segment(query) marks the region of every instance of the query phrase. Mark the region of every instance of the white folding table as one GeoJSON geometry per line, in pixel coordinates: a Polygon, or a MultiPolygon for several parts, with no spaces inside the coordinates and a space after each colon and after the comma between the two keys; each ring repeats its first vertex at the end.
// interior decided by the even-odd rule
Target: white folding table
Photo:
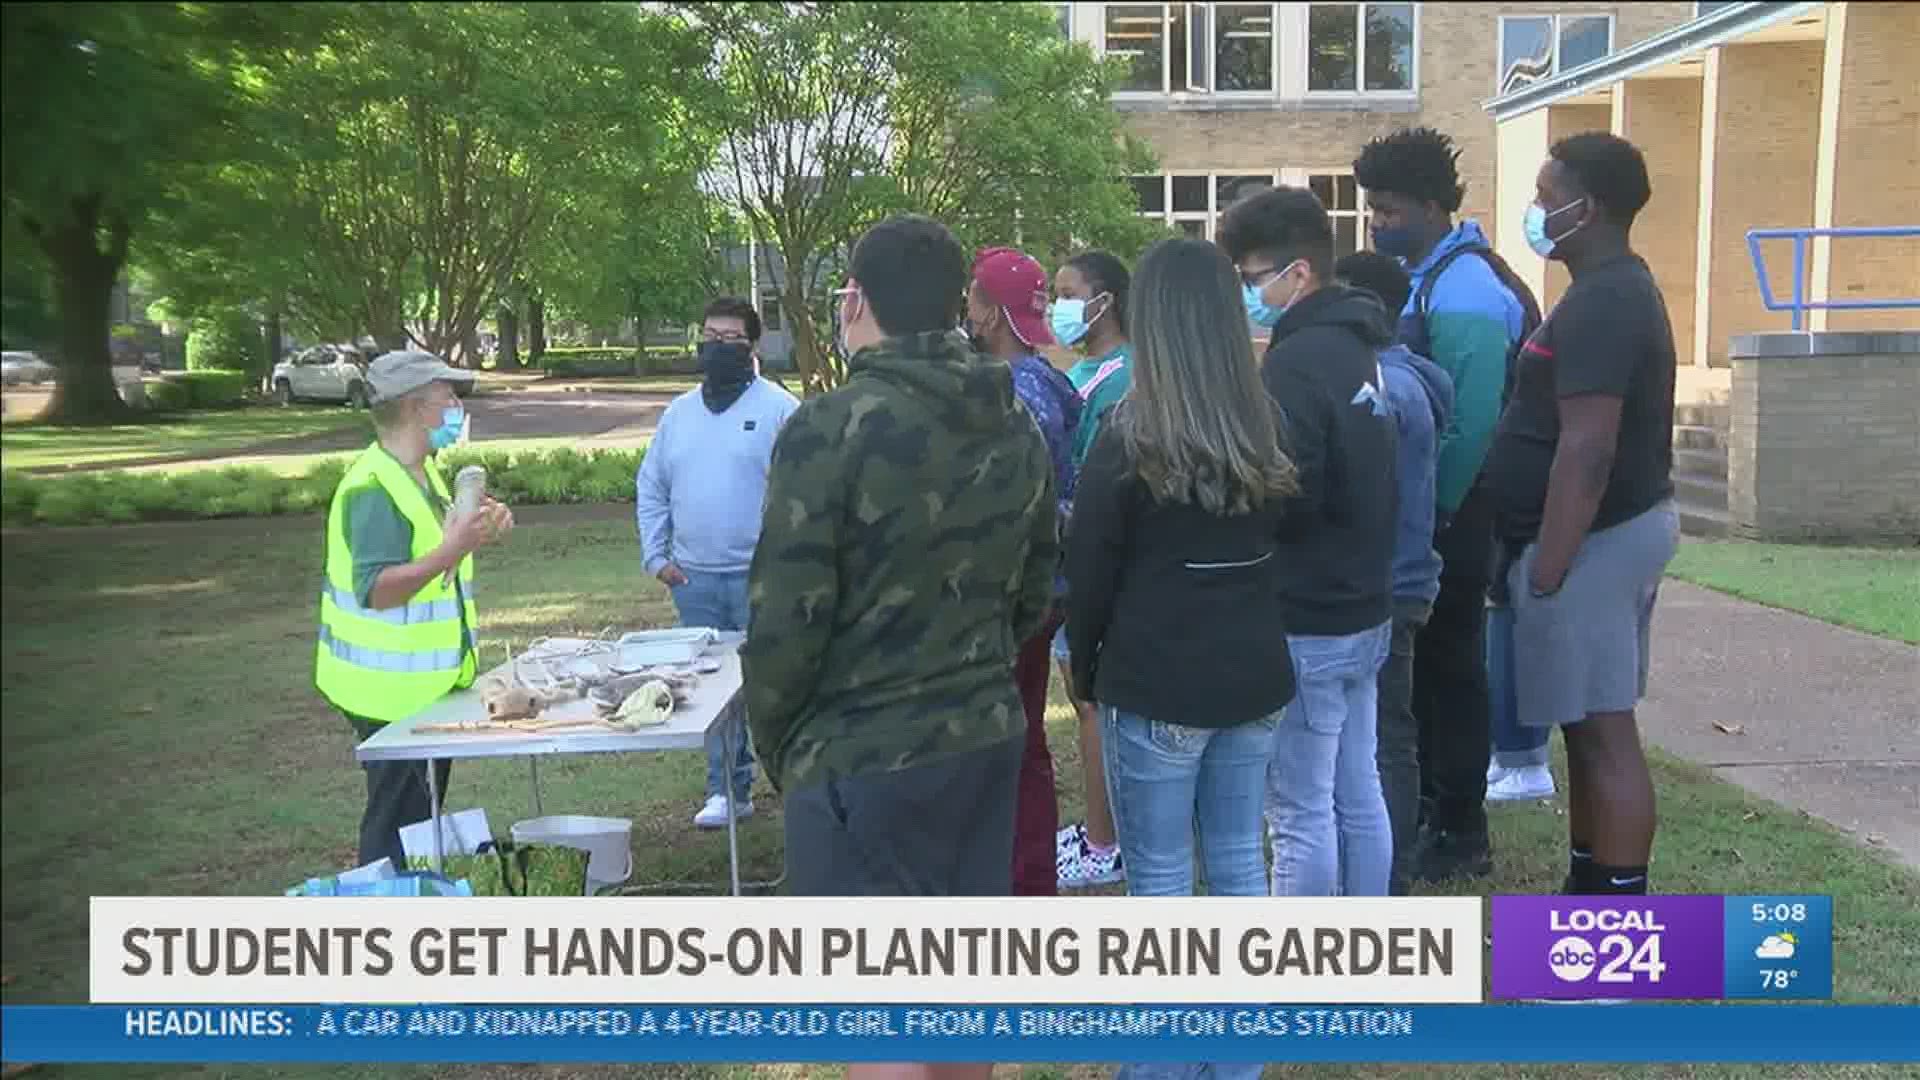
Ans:
{"type": "MultiPolygon", "coordinates": [[[[440,801],[434,761],[524,756],[529,758],[534,815],[543,813],[538,764],[544,755],[621,753],[674,750],[704,750],[707,732],[718,729],[729,763],[736,758],[744,730],[744,708],[740,698],[742,675],[738,649],[745,635],[721,632],[704,656],[720,662],[720,671],[700,676],[690,692],[688,702],[675,710],[664,724],[625,734],[588,730],[533,733],[505,731],[418,732],[417,726],[486,719],[480,692],[474,688],[453,692],[414,716],[387,724],[355,749],[358,761],[426,761],[432,809],[435,871],[443,867],[440,801]]],[[[741,893],[737,821],[732,799],[728,800],[729,885],[733,896],[741,893]]],[[[547,708],[544,718],[569,719],[596,716],[595,707],[584,699],[547,708]]],[[[550,638],[547,647],[560,652],[590,645],[581,639],[550,638]]],[[[778,885],[778,880],[756,886],[778,885]]]]}

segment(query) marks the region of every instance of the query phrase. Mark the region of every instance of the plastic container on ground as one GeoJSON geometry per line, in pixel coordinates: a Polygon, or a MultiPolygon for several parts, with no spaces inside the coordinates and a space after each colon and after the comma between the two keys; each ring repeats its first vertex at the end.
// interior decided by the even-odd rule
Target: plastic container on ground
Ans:
{"type": "Polygon", "coordinates": [[[601,887],[625,883],[632,875],[631,819],[595,817],[580,815],[554,815],[517,822],[512,826],[511,833],[515,844],[542,843],[569,847],[585,851],[590,855],[587,873],[587,894],[591,895],[601,887]]]}

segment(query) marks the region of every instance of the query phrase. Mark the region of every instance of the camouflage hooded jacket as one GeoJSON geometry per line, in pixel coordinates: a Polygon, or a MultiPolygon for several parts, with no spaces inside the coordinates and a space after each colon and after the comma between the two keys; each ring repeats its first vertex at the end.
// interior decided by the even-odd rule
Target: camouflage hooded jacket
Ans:
{"type": "Polygon", "coordinates": [[[1015,737],[1025,726],[1011,670],[1019,644],[1038,630],[1047,615],[1058,547],[1052,468],[1045,442],[1029,414],[1016,404],[1008,364],[972,354],[958,333],[927,333],[884,341],[853,356],[846,385],[804,403],[783,428],[773,451],[763,529],[751,568],[749,637],[743,652],[746,708],[756,752],[776,786],[785,791],[848,776],[911,767],[1015,737]]]}

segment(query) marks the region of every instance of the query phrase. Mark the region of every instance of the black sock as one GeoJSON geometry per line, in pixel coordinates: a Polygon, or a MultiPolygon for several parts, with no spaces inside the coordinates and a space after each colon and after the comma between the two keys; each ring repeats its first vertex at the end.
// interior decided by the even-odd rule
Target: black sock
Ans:
{"type": "Polygon", "coordinates": [[[1589,864],[1588,885],[1594,895],[1646,895],[1648,891],[1648,866],[1610,866],[1595,862],[1589,864]]]}
{"type": "Polygon", "coordinates": [[[1588,890],[1588,870],[1593,864],[1593,856],[1591,851],[1579,846],[1570,846],[1568,874],[1561,891],[1567,895],[1580,895],[1588,890]]]}

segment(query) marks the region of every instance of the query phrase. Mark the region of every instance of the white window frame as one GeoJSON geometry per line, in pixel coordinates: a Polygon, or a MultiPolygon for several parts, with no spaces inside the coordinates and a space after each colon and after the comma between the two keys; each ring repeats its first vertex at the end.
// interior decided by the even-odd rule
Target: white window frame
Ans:
{"type": "MultiPolygon", "coordinates": [[[[1210,241],[1216,238],[1220,218],[1229,207],[1220,203],[1219,180],[1225,177],[1265,177],[1271,185],[1309,188],[1311,178],[1317,176],[1352,177],[1351,166],[1317,166],[1274,169],[1219,169],[1211,170],[1169,169],[1158,174],[1162,188],[1162,211],[1136,211],[1136,216],[1161,222],[1172,229],[1185,220],[1205,222],[1204,237],[1210,241]],[[1205,177],[1208,204],[1204,211],[1174,210],[1173,179],[1177,177],[1205,177]]],[[[1338,210],[1328,206],[1329,217],[1335,219],[1352,219],[1355,223],[1355,251],[1366,250],[1370,221],[1365,190],[1356,185],[1354,210],[1338,210]]],[[[1336,258],[1353,252],[1336,249],[1336,258]]]]}
{"type": "Polygon", "coordinates": [[[1217,84],[1219,38],[1217,4],[1212,2],[1183,4],[1187,9],[1188,86],[1174,87],[1171,80],[1172,26],[1171,2],[1156,3],[1101,3],[1100,8],[1098,54],[1103,58],[1111,55],[1107,50],[1108,9],[1115,6],[1134,7],[1156,7],[1160,9],[1162,41],[1161,87],[1156,90],[1122,89],[1113,94],[1115,100],[1145,101],[1214,98],[1229,100],[1272,100],[1280,94],[1284,36],[1281,27],[1285,6],[1278,3],[1237,3],[1232,6],[1266,6],[1269,12],[1270,56],[1269,89],[1249,91],[1218,91],[1217,84]],[[1207,68],[1205,88],[1192,86],[1191,60],[1194,41],[1192,11],[1196,7],[1204,8],[1207,68]]]}
{"type": "Polygon", "coordinates": [[[1564,70],[1561,63],[1560,48],[1563,20],[1603,18],[1607,21],[1607,47],[1602,57],[1610,55],[1616,50],[1617,20],[1615,13],[1603,11],[1573,11],[1549,13],[1509,13],[1498,16],[1495,41],[1496,59],[1494,92],[1496,96],[1511,92],[1504,89],[1506,70],[1504,59],[1505,27],[1510,20],[1550,20],[1550,56],[1549,70],[1535,82],[1554,79],[1564,70]]]}
{"type": "Polygon", "coordinates": [[[1300,32],[1300,84],[1307,98],[1316,101],[1409,101],[1418,99],[1421,85],[1421,3],[1404,1],[1376,6],[1407,6],[1411,9],[1412,37],[1411,45],[1412,65],[1409,88],[1404,90],[1366,90],[1366,9],[1374,4],[1348,0],[1345,3],[1312,3],[1300,5],[1303,17],[1300,32]],[[1355,7],[1356,59],[1356,88],[1352,90],[1316,90],[1311,87],[1312,25],[1312,9],[1321,6],[1350,6],[1355,7]]]}
{"type": "Polygon", "coordinates": [[[1070,42],[1076,39],[1076,10],[1077,4],[1071,3],[1053,5],[1057,9],[1065,8],[1065,40],[1070,42]]]}

